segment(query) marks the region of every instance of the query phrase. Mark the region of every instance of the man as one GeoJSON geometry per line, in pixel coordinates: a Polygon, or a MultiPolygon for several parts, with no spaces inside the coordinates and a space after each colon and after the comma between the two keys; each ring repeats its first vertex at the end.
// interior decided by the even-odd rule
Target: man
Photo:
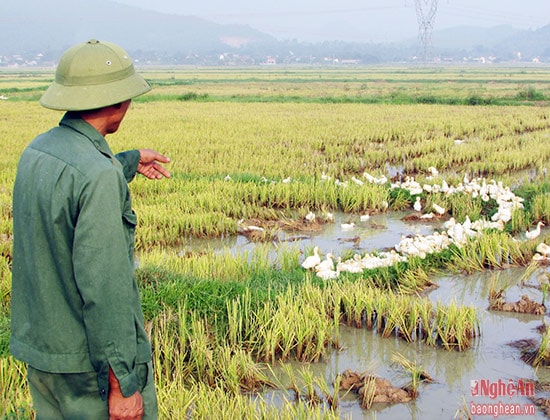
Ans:
{"type": "Polygon", "coordinates": [[[132,209],[128,185],[137,172],[153,180],[171,176],[160,164],[170,160],[150,149],[135,150],[113,155],[105,139],[106,135],[116,132],[128,109],[132,98],[147,92],[152,88],[134,69],[132,62],[125,51],[115,44],[91,40],[73,47],[63,54],[56,70],[55,80],[39,101],[45,108],[67,111],[58,126],[37,137],[22,154],[17,171],[13,194],[13,236],[12,297],[10,350],[15,357],[28,364],[28,380],[37,419],[127,419],[156,418],[158,410],[151,366],[151,346],[143,326],[143,317],[139,292],[133,274],[133,248],[136,217],[132,209]]]}

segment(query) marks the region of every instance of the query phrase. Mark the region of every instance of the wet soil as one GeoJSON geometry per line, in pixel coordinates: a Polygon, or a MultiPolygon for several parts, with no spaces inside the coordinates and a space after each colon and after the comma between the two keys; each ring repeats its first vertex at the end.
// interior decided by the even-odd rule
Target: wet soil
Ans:
{"type": "Polygon", "coordinates": [[[371,404],[378,403],[388,404],[405,403],[411,401],[414,397],[413,392],[404,388],[393,386],[389,380],[381,377],[367,374],[361,375],[348,369],[340,375],[340,385],[339,389],[342,391],[352,391],[357,394],[361,402],[361,407],[368,408],[371,404]]]}
{"type": "Polygon", "coordinates": [[[519,301],[513,302],[505,302],[503,298],[501,297],[494,299],[490,302],[489,310],[509,312],[531,314],[538,315],[542,315],[546,313],[546,308],[544,304],[538,303],[529,298],[527,295],[522,295],[519,301]]]}

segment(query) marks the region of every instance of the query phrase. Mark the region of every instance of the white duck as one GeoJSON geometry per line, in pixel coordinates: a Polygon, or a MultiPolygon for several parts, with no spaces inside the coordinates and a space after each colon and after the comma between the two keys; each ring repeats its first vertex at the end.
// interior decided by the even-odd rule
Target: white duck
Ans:
{"type": "Polygon", "coordinates": [[[318,271],[334,270],[334,259],[333,261],[334,255],[331,253],[327,253],[325,260],[322,261],[318,263],[315,267],[315,271],[320,272],[318,271]]]}
{"type": "Polygon", "coordinates": [[[315,245],[314,251],[314,255],[309,256],[302,262],[301,266],[307,270],[312,269],[314,269],[321,261],[319,254],[319,247],[315,245]]]}
{"type": "Polygon", "coordinates": [[[541,226],[544,226],[544,224],[541,220],[537,223],[537,227],[533,230],[531,231],[527,231],[525,235],[527,239],[534,239],[540,235],[541,231],[541,226]]]}
{"type": "Polygon", "coordinates": [[[338,277],[340,273],[338,267],[336,270],[326,269],[315,272],[317,276],[326,281],[327,280],[339,278],[338,277]]]}
{"type": "Polygon", "coordinates": [[[436,177],[440,174],[439,173],[437,169],[435,167],[431,166],[428,169],[429,173],[430,171],[431,176],[436,177]]]}
{"type": "Polygon", "coordinates": [[[432,205],[433,210],[440,215],[441,215],[445,214],[446,210],[446,209],[440,206],[435,203],[432,205]]]}
{"type": "Polygon", "coordinates": [[[369,214],[365,214],[360,216],[360,220],[361,222],[365,222],[369,220],[370,219],[370,215],[369,214]]]}
{"type": "Polygon", "coordinates": [[[537,246],[536,251],[541,254],[545,256],[550,256],[550,246],[542,242],[537,246]]]}
{"type": "Polygon", "coordinates": [[[359,273],[363,273],[363,268],[360,254],[356,254],[353,258],[345,261],[342,261],[340,257],[338,258],[337,267],[337,271],[342,272],[359,273]]]}
{"type": "Polygon", "coordinates": [[[351,222],[349,223],[342,223],[341,225],[341,229],[344,230],[353,230],[355,226],[355,223],[351,222]]]}
{"type": "Polygon", "coordinates": [[[417,196],[414,204],[413,207],[415,211],[420,212],[422,209],[422,205],[420,201],[420,197],[417,196]]]}

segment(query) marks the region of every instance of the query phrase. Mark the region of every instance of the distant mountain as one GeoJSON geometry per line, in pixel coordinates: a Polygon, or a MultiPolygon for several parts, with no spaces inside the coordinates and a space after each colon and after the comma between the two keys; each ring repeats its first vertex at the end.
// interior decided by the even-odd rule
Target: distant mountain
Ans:
{"type": "Polygon", "coordinates": [[[434,49],[443,53],[447,51],[456,53],[462,51],[471,54],[483,55],[488,54],[497,55],[503,58],[517,58],[517,52],[526,57],[550,57],[550,24],[536,30],[519,30],[509,26],[502,25],[489,28],[462,26],[434,32],[432,37],[434,49]]]}
{"type": "MultiPolygon", "coordinates": [[[[223,25],[192,16],[173,15],[153,12],[107,0],[0,0],[0,66],[37,65],[53,65],[63,51],[74,44],[93,38],[115,42],[124,47],[134,57],[149,63],[166,64],[216,64],[237,65],[257,64],[266,62],[311,64],[341,62],[374,63],[407,62],[419,52],[417,39],[388,43],[367,43],[330,40],[316,43],[301,42],[297,39],[280,41],[260,31],[244,25],[223,25]]],[[[454,62],[477,57],[491,57],[491,61],[530,60],[550,61],[550,25],[536,30],[519,30],[509,26],[499,26],[491,28],[461,27],[436,31],[432,34],[433,56],[454,62]]]]}
{"type": "Polygon", "coordinates": [[[511,26],[502,25],[489,28],[476,27],[470,26],[462,26],[436,31],[433,35],[433,43],[435,48],[460,49],[471,49],[480,45],[491,46],[503,41],[503,39],[512,38],[522,31],[515,29],[511,26]]]}
{"type": "Polygon", "coordinates": [[[539,57],[546,60],[547,62],[550,61],[550,24],[533,31],[522,31],[508,38],[502,40],[495,45],[502,50],[506,49],[510,52],[516,53],[520,53],[525,57],[539,57]]]}
{"type": "Polygon", "coordinates": [[[129,51],[146,51],[151,50],[170,51],[186,54],[216,50],[223,50],[223,47],[237,47],[260,42],[271,42],[275,38],[246,26],[217,24],[203,19],[189,16],[171,15],[152,12],[106,0],[83,1],[78,0],[0,0],[0,55],[15,54],[25,52],[50,52],[57,55],[71,45],[93,38],[111,41],[119,44],[129,51]]]}

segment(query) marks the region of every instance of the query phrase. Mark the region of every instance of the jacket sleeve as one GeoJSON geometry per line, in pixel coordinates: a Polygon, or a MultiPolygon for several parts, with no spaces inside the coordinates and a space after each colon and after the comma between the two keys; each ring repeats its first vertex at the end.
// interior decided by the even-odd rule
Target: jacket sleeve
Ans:
{"type": "Polygon", "coordinates": [[[86,182],[80,194],[79,213],[75,231],[73,249],[73,263],[75,279],[82,299],[82,314],[85,326],[92,365],[98,373],[102,397],[108,393],[107,385],[102,389],[110,365],[120,383],[123,395],[130,396],[138,390],[135,368],[137,351],[137,331],[136,312],[140,304],[139,292],[134,281],[132,256],[135,221],[125,215],[134,213],[124,207],[130,202],[125,198],[128,193],[127,185],[119,169],[114,166],[102,169],[98,175],[86,182]]]}
{"type": "Polygon", "coordinates": [[[127,182],[131,182],[135,176],[139,162],[140,158],[140,154],[139,150],[131,150],[122,152],[115,155],[115,157],[121,164],[123,168],[123,172],[127,182]]]}

